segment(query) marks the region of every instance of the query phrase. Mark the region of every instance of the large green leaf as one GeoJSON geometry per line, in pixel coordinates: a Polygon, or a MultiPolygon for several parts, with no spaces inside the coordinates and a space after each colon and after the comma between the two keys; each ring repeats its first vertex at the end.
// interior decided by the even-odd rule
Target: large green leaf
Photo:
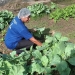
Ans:
{"type": "Polygon", "coordinates": [[[68,58],[69,55],[70,58],[71,54],[71,53],[74,48],[74,44],[72,43],[67,43],[67,47],[65,49],[65,54],[68,58]]]}
{"type": "Polygon", "coordinates": [[[59,71],[60,75],[69,75],[70,73],[70,67],[69,69],[68,65],[66,61],[62,61],[56,66],[58,71],[59,71]]]}
{"type": "Polygon", "coordinates": [[[50,74],[52,70],[50,67],[45,67],[45,73],[50,74]]]}
{"type": "Polygon", "coordinates": [[[48,59],[45,55],[41,57],[41,61],[44,67],[45,65],[45,68],[48,64],[48,59]]]}
{"type": "Polygon", "coordinates": [[[38,50],[34,50],[36,51],[32,52],[32,54],[34,57],[35,58],[39,58],[39,60],[42,56],[41,52],[38,50]]]}
{"type": "Polygon", "coordinates": [[[4,21],[4,20],[1,16],[0,18],[0,23],[3,23],[4,21]]]}
{"type": "Polygon", "coordinates": [[[55,3],[51,2],[51,7],[49,8],[53,9],[57,7],[55,3]]]}
{"type": "Polygon", "coordinates": [[[53,44],[52,49],[53,50],[52,53],[54,55],[58,54],[58,55],[62,56],[62,53],[63,55],[65,50],[65,46],[64,42],[60,42],[53,44]]]}
{"type": "Polygon", "coordinates": [[[10,55],[13,59],[16,55],[16,51],[12,51],[10,54],[10,55]]]}
{"type": "Polygon", "coordinates": [[[3,60],[4,59],[0,58],[0,67],[2,67],[3,60]]]}
{"type": "Polygon", "coordinates": [[[5,27],[3,23],[0,23],[0,28],[1,30],[5,28],[3,27],[5,27]]]}
{"type": "Polygon", "coordinates": [[[49,60],[48,59],[48,64],[50,67],[51,63],[52,59],[53,61],[54,54],[53,56],[52,52],[49,52],[47,55],[47,56],[49,60]]]}
{"type": "Polygon", "coordinates": [[[11,68],[12,66],[12,65],[9,61],[5,60],[7,61],[4,61],[4,66],[8,68],[11,68]]]}
{"type": "Polygon", "coordinates": [[[58,72],[61,74],[59,75],[70,75],[70,72],[71,70],[68,66],[64,71],[60,72],[62,71],[58,72]]]}
{"type": "Polygon", "coordinates": [[[53,41],[53,37],[47,36],[46,37],[45,43],[46,42],[47,43],[51,43],[53,41]]]}
{"type": "Polygon", "coordinates": [[[0,71],[0,75],[3,75],[2,71],[0,71]]]}
{"type": "Polygon", "coordinates": [[[59,45],[60,50],[61,48],[61,51],[65,51],[66,46],[65,42],[60,42],[58,43],[59,45]]]}
{"type": "Polygon", "coordinates": [[[62,41],[66,41],[70,40],[66,37],[60,37],[62,38],[58,40],[62,41]]]}
{"type": "Polygon", "coordinates": [[[75,66],[75,57],[71,57],[73,58],[69,58],[68,61],[70,64],[75,66]]]}
{"type": "Polygon", "coordinates": [[[51,65],[55,65],[55,66],[61,62],[61,58],[57,55],[54,55],[54,57],[51,62],[51,65]]]}
{"type": "Polygon", "coordinates": [[[40,65],[39,64],[34,62],[34,64],[33,62],[30,68],[30,73],[33,74],[34,72],[38,72],[39,74],[44,72],[44,68],[40,65]]]}
{"type": "Polygon", "coordinates": [[[26,75],[24,74],[25,72],[25,68],[22,66],[18,65],[14,65],[9,71],[9,74],[7,75],[26,75]]]}
{"type": "Polygon", "coordinates": [[[57,65],[57,69],[60,71],[64,71],[67,67],[68,66],[66,61],[62,61],[57,65]]]}
{"type": "Polygon", "coordinates": [[[40,51],[45,49],[49,47],[50,46],[46,43],[43,43],[42,46],[37,46],[36,49],[40,51]]]}
{"type": "Polygon", "coordinates": [[[61,37],[61,33],[57,32],[54,34],[54,37],[58,38],[57,39],[58,41],[61,37]]]}
{"type": "Polygon", "coordinates": [[[52,53],[55,57],[56,54],[61,54],[61,51],[58,44],[57,44],[51,48],[53,49],[52,53]],[[59,52],[58,53],[58,51],[59,51],[59,52]]]}

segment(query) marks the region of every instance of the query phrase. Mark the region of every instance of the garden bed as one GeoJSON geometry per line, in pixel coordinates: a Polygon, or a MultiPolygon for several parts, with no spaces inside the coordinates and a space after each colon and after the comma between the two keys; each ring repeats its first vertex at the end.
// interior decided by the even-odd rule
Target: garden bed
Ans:
{"type": "MultiPolygon", "coordinates": [[[[57,70],[52,70],[54,71],[50,74],[55,75],[59,75],[59,72],[62,75],[64,75],[63,73],[65,73],[65,75],[69,75],[68,74],[74,75],[75,71],[74,72],[75,67],[73,66],[72,65],[72,64],[75,65],[74,61],[72,60],[75,59],[73,56],[75,57],[74,54],[75,56],[74,51],[75,53],[75,47],[73,43],[75,43],[75,19],[73,18],[69,18],[68,21],[67,21],[63,19],[58,20],[55,24],[54,19],[49,19],[49,16],[51,15],[43,15],[42,17],[38,17],[35,19],[31,18],[30,22],[28,23],[26,23],[26,25],[29,29],[37,27],[36,28],[46,27],[44,28],[49,28],[50,30],[54,30],[56,32],[61,32],[62,36],[59,34],[61,33],[57,33],[57,35],[50,37],[47,36],[46,41],[45,39],[45,44],[41,47],[37,47],[37,49],[35,50],[30,50],[30,52],[25,51],[26,54],[25,55],[23,54],[18,57],[15,57],[15,52],[11,53],[11,56],[9,56],[5,55],[7,56],[9,61],[6,60],[6,57],[2,57],[4,58],[3,61],[5,62],[0,62],[6,64],[3,66],[5,67],[2,68],[6,71],[7,71],[6,73],[8,73],[9,70],[9,75],[11,72],[11,70],[8,68],[11,67],[12,69],[12,65],[14,69],[12,71],[12,73],[14,73],[14,71],[15,67],[17,70],[17,72],[15,72],[17,75],[18,70],[19,67],[23,68],[19,70],[25,71],[28,70],[27,68],[31,69],[30,72],[35,73],[35,71],[39,72],[33,75],[42,75],[41,73],[43,72],[43,74],[44,75],[45,75],[46,72],[47,73],[46,71],[50,72],[51,67],[52,68],[55,69],[53,68],[57,67],[57,70]],[[67,42],[68,39],[66,38],[67,36],[69,38],[69,41],[67,42]],[[6,65],[8,70],[5,70],[5,69],[6,65]],[[35,67],[34,69],[34,65],[36,67],[37,65],[37,70],[35,67]],[[31,67],[25,67],[25,66],[29,66],[28,65],[31,67]],[[10,61],[16,61],[14,62],[10,63],[12,62],[10,61]],[[68,64],[69,62],[71,65],[71,66],[68,64]],[[32,61],[31,64],[29,61],[32,61]],[[14,64],[16,65],[14,67],[13,63],[14,64]],[[71,73],[69,73],[70,71],[71,68],[71,73]],[[40,56],[42,57],[40,60],[40,56]],[[45,74],[43,71],[43,70],[45,71],[45,74]],[[64,36],[66,36],[66,37],[61,37],[64,36]],[[54,54],[51,56],[49,55],[54,54]],[[51,63],[54,65],[49,64],[51,63]],[[46,65],[48,64],[51,66],[46,65]],[[22,56],[23,58],[23,59],[21,58],[22,56]],[[8,63],[10,65],[7,65],[8,63]],[[19,59],[18,61],[16,60],[19,59]],[[45,62],[43,61],[46,60],[45,62]],[[50,60],[52,61],[47,61],[50,60]],[[24,58],[25,56],[25,60],[24,58]],[[26,59],[27,57],[27,61],[26,59]],[[25,65],[24,64],[25,61],[25,65]],[[18,62],[18,66],[17,64],[18,62]],[[30,63],[30,65],[28,64],[30,63]],[[57,66],[56,64],[57,62],[57,66]],[[42,69],[40,69],[41,67],[42,69]],[[54,38],[56,39],[53,39],[54,38]],[[71,58],[73,59],[70,59],[71,58]],[[39,63],[36,63],[37,62],[39,63]],[[46,68],[48,69],[45,69],[46,68]],[[24,70],[25,69],[27,70],[24,70]]],[[[18,1],[15,3],[13,1],[13,4],[10,4],[10,3],[3,7],[5,8],[1,9],[3,10],[7,9],[11,11],[16,15],[17,15],[17,12],[23,7],[27,7],[27,5],[25,6],[26,5],[22,5],[24,4],[22,1],[23,4],[20,3],[20,0],[19,3],[17,3],[18,1]]],[[[8,54],[12,51],[8,49],[7,49],[3,41],[1,42],[0,43],[0,52],[2,52],[4,54],[8,54]]],[[[67,4],[63,5],[64,6],[60,5],[61,8],[62,6],[62,8],[66,6],[67,4]]],[[[3,37],[5,36],[3,35],[2,37],[2,34],[0,34],[0,38],[3,37]]],[[[18,71],[22,73],[24,72],[18,71]]],[[[29,70],[28,72],[29,75],[29,70]]],[[[49,6],[49,3],[48,4],[49,6]]]]}
{"type": "MultiPolygon", "coordinates": [[[[30,22],[26,24],[29,28],[36,27],[46,27],[51,29],[52,30],[56,30],[54,31],[60,32],[65,36],[69,37],[71,42],[74,42],[75,44],[75,33],[74,35],[75,29],[75,19],[71,18],[67,21],[66,21],[62,19],[56,23],[52,20],[51,19],[50,21],[48,16],[43,16],[43,17],[36,20],[32,19],[31,18],[30,22]]],[[[20,1],[21,0],[16,1],[18,0],[14,1],[14,0],[11,2],[10,2],[4,6],[0,7],[0,10],[7,10],[5,9],[12,11],[16,16],[17,14],[17,13],[22,7],[26,7],[29,5],[25,3],[20,1]]],[[[60,3],[60,2],[57,4],[61,7],[65,7],[67,5],[67,1],[66,3],[62,2],[60,3]],[[63,6],[63,4],[64,4],[64,5],[63,6]]],[[[1,45],[0,49],[1,47],[1,49],[4,48],[2,49],[7,48],[1,45]]],[[[4,44],[4,43],[5,42],[1,43],[4,44]]],[[[69,2],[68,3],[69,5],[69,2]]],[[[72,2],[71,1],[71,3],[72,3],[72,2]]],[[[73,1],[73,3],[74,3],[74,2],[73,1]]]]}

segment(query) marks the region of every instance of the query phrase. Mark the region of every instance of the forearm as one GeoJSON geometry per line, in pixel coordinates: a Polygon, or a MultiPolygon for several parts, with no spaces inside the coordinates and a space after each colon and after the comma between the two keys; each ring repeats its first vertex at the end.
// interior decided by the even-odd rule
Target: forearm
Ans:
{"type": "Polygon", "coordinates": [[[41,46],[42,46],[42,43],[38,40],[34,41],[33,41],[36,45],[41,46]]]}
{"type": "Polygon", "coordinates": [[[35,44],[39,46],[42,46],[42,43],[38,40],[33,37],[29,39],[31,40],[29,41],[31,41],[35,44]]]}

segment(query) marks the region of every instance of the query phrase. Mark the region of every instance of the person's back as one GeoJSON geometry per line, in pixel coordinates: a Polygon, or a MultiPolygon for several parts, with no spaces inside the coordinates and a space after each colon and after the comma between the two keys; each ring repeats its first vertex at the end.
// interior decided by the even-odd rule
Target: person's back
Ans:
{"type": "MultiPolygon", "coordinates": [[[[14,49],[19,41],[23,38],[22,34],[26,34],[25,35],[29,34],[29,33],[25,33],[27,32],[28,32],[28,29],[27,28],[21,20],[16,16],[12,21],[9,26],[8,30],[5,37],[5,43],[8,48],[13,49],[14,49]],[[27,31],[24,33],[23,31],[27,31]]],[[[27,39],[30,37],[32,37],[33,36],[30,34],[31,35],[31,36],[27,36],[29,37],[27,38],[25,36],[25,39],[27,39]]]]}
{"type": "Polygon", "coordinates": [[[12,50],[14,49],[18,50],[19,49],[24,48],[28,49],[35,44],[40,46],[43,44],[41,42],[34,38],[30,31],[29,30],[24,23],[28,22],[30,19],[30,14],[31,14],[29,10],[30,9],[24,8],[20,10],[18,14],[11,22],[8,29],[6,34],[5,37],[5,44],[7,47],[8,48],[12,50]]]}

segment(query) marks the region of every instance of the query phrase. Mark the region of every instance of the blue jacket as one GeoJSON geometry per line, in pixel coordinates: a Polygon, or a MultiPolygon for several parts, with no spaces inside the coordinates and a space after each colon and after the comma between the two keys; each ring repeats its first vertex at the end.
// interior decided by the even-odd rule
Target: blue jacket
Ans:
{"type": "Polygon", "coordinates": [[[5,44],[7,47],[7,48],[11,49],[15,49],[15,48],[20,40],[23,38],[25,38],[27,40],[31,38],[32,36],[32,35],[29,31],[28,29],[22,21],[16,16],[11,22],[8,29],[6,34],[5,37],[5,44]]]}

